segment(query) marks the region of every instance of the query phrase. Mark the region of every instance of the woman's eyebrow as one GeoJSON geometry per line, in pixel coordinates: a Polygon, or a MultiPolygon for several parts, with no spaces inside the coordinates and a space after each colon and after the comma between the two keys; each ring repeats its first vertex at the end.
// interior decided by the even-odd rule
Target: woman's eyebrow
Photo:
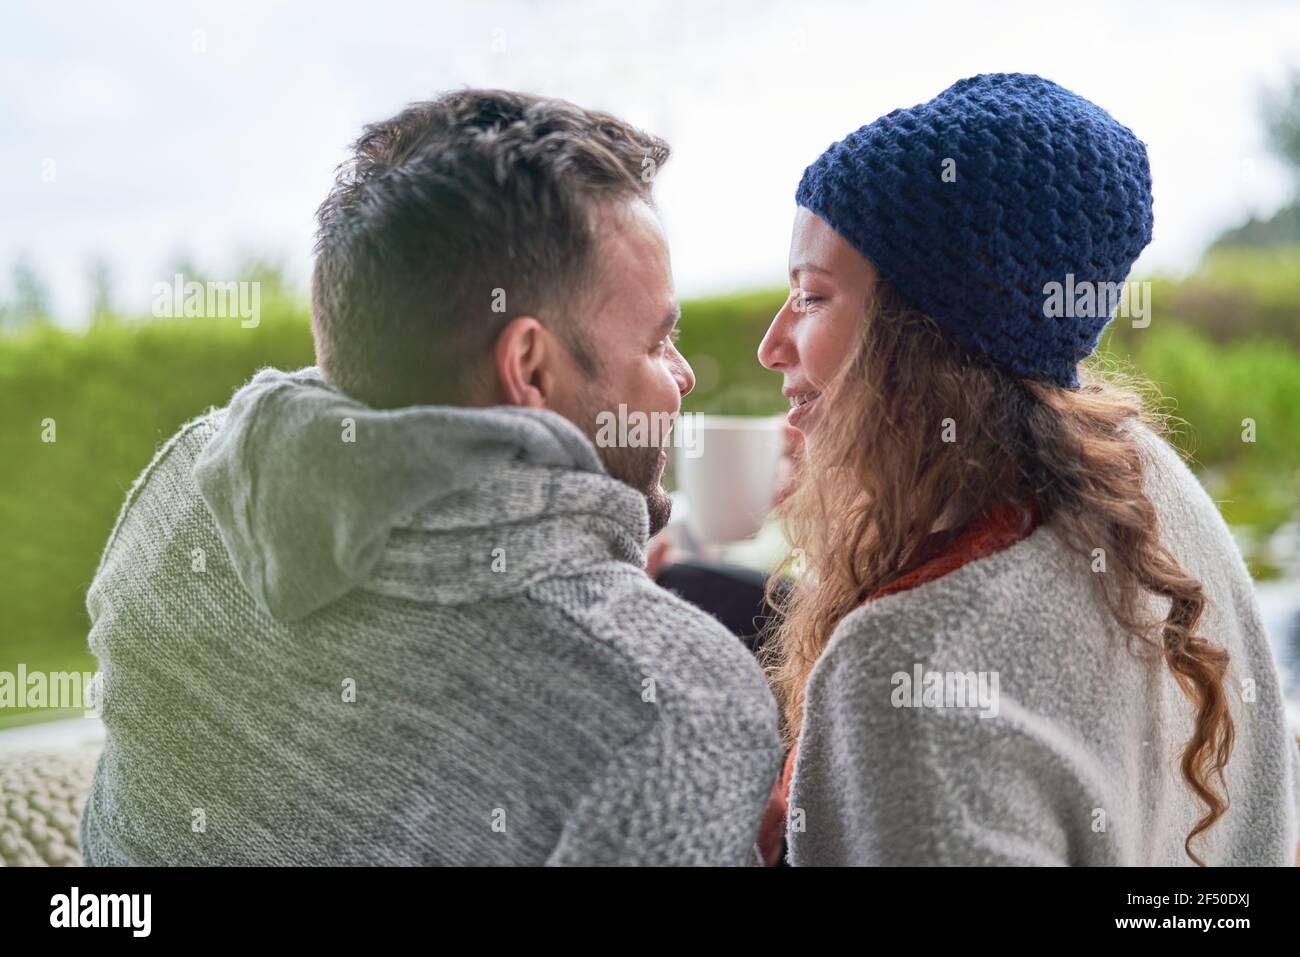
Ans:
{"type": "Polygon", "coordinates": [[[831,271],[814,264],[805,262],[792,267],[790,271],[790,278],[795,278],[800,272],[811,272],[820,274],[828,277],[832,275],[831,271]]]}

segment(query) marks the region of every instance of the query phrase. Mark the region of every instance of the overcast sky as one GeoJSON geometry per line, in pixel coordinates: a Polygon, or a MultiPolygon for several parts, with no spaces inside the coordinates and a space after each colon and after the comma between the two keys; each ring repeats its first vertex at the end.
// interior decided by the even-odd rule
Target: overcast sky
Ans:
{"type": "Polygon", "coordinates": [[[298,282],[308,275],[314,213],[349,142],[364,123],[391,115],[408,102],[463,85],[493,85],[555,95],[616,113],[668,138],[675,154],[656,181],[682,296],[783,283],[794,189],[801,172],[829,143],[885,112],[927,100],[961,77],[992,71],[1037,72],[1100,104],[1149,144],[1156,198],[1155,237],[1137,272],[1189,269],[1216,233],[1253,213],[1270,213],[1290,197],[1291,180],[1266,150],[1258,103],[1262,91],[1300,67],[1300,4],[1281,2],[1068,4],[1005,4],[682,2],[591,3],[213,2],[5,2],[0,8],[0,291],[7,292],[12,261],[22,256],[43,275],[62,323],[80,325],[88,305],[87,262],[98,254],[111,264],[119,306],[147,313],[152,283],[170,279],[169,267],[183,255],[215,278],[231,279],[240,254],[263,252],[282,257],[298,282]]]}

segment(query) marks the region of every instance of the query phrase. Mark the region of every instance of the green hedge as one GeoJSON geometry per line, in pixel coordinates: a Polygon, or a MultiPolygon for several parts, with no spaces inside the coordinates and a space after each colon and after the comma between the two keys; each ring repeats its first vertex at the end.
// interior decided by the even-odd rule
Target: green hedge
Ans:
{"type": "MultiPolygon", "coordinates": [[[[0,339],[0,468],[3,479],[0,513],[0,670],[14,672],[19,662],[50,671],[93,670],[95,664],[86,643],[85,593],[127,490],[157,449],[181,424],[213,405],[225,405],[234,389],[262,366],[298,367],[312,362],[312,343],[304,305],[283,302],[264,306],[259,326],[243,330],[236,319],[174,319],[97,325],[82,336],[40,325],[0,339]],[[53,419],[55,442],[41,441],[46,419],[53,419]]],[[[0,714],[0,725],[17,716],[0,714]]]]}

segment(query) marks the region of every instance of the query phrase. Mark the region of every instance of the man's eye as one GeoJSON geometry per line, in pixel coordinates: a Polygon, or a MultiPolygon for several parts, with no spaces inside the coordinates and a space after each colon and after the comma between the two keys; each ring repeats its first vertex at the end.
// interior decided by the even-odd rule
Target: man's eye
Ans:
{"type": "Polygon", "coordinates": [[[676,344],[680,338],[680,329],[674,328],[668,336],[657,343],[654,348],[655,354],[659,353],[666,352],[668,343],[672,343],[676,344]]]}

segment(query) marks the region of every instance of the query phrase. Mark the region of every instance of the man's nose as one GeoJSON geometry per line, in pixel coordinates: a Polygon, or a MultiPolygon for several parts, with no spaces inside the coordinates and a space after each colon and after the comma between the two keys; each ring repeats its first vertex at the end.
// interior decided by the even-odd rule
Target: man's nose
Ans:
{"type": "Polygon", "coordinates": [[[689,394],[695,386],[696,380],[693,370],[689,363],[685,358],[679,354],[679,361],[677,373],[677,382],[680,393],[683,398],[689,394]]]}

